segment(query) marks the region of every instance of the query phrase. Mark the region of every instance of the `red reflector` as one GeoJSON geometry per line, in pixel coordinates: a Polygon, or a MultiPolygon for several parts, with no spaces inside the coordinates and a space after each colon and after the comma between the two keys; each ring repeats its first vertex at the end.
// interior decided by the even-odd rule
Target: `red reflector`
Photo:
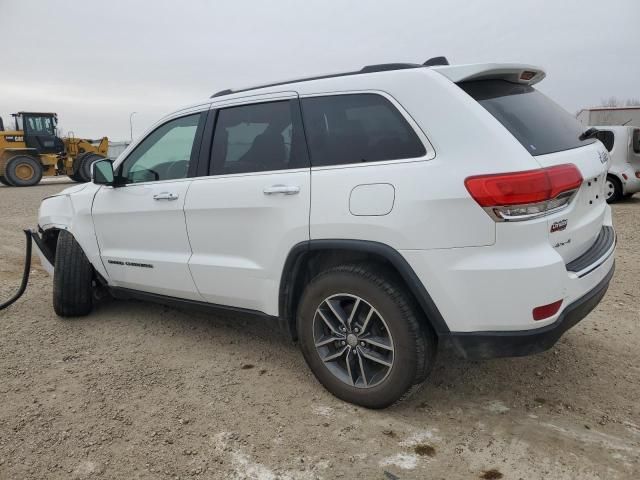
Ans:
{"type": "Polygon", "coordinates": [[[468,177],[465,181],[466,188],[480,206],[485,207],[519,205],[539,202],[555,198],[561,193],[579,188],[582,183],[583,179],[577,167],[571,163],[562,165],[535,170],[468,177]]]}
{"type": "Polygon", "coordinates": [[[542,320],[550,317],[554,315],[559,311],[560,307],[564,300],[559,300],[555,302],[547,305],[541,306],[534,308],[532,312],[534,320],[542,320]]]}
{"type": "Polygon", "coordinates": [[[635,174],[636,177],[639,178],[640,178],[640,171],[636,171],[635,174]]]}
{"type": "Polygon", "coordinates": [[[628,176],[626,174],[622,173],[622,177],[626,180],[628,179],[628,176]]]}
{"type": "Polygon", "coordinates": [[[528,81],[535,77],[536,73],[535,71],[525,71],[521,74],[520,79],[523,80],[528,81]]]}

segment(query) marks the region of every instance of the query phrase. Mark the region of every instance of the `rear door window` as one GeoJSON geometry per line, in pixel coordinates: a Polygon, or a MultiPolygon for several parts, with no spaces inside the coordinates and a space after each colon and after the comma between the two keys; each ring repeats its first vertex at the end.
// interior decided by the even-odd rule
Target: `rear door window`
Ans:
{"type": "Polygon", "coordinates": [[[572,115],[533,87],[528,85],[511,83],[503,80],[479,80],[459,83],[460,87],[483,106],[491,114],[533,155],[542,155],[575,148],[593,143],[596,139],[578,140],[585,129],[572,115]]]}
{"type": "Polygon", "coordinates": [[[311,159],[312,166],[335,165],[423,157],[426,153],[425,147],[400,112],[385,98],[376,94],[343,94],[305,98],[301,100],[303,113],[303,117],[311,159]]]}
{"type": "Polygon", "coordinates": [[[297,101],[285,100],[232,107],[219,110],[215,130],[212,149],[211,175],[270,171],[308,167],[307,155],[297,101]]]}

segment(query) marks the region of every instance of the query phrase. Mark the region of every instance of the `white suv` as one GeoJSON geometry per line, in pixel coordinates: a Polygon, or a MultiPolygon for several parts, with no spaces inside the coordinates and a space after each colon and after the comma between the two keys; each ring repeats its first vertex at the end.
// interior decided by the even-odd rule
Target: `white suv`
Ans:
{"type": "Polygon", "coordinates": [[[133,298],[246,313],[275,319],[300,345],[310,369],[329,391],[347,401],[374,408],[389,406],[427,378],[437,348],[450,347],[466,358],[527,355],[550,348],[564,332],[599,304],[614,272],[615,236],[604,191],[609,155],[602,144],[584,133],[574,118],[532,87],[546,75],[539,68],[518,64],[448,65],[442,59],[424,64],[375,65],[354,72],[218,93],[202,103],[177,111],[156,124],[113,163],[105,159],[94,164],[92,183],[75,186],[44,200],[39,211],[39,231],[33,233],[44,265],[54,274],[54,309],[59,316],[87,315],[92,309],[92,289],[106,287],[115,298],[133,298]]]}

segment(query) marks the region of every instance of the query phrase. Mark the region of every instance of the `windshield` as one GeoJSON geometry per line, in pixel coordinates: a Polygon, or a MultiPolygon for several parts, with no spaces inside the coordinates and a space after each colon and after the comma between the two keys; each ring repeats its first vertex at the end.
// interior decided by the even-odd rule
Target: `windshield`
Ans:
{"type": "Polygon", "coordinates": [[[533,155],[542,155],[575,148],[593,143],[595,139],[578,140],[584,129],[577,120],[565,110],[531,86],[511,83],[503,80],[481,80],[459,83],[460,87],[483,106],[488,111],[533,155]]]}
{"type": "Polygon", "coordinates": [[[49,116],[45,117],[38,117],[28,116],[24,118],[26,123],[26,128],[30,134],[49,135],[55,135],[55,122],[53,118],[49,116]]]}

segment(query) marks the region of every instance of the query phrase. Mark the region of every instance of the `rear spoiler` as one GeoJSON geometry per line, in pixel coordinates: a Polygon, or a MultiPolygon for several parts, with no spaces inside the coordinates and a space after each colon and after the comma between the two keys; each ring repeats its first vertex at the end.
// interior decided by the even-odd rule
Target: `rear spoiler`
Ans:
{"type": "Polygon", "coordinates": [[[474,80],[500,79],[515,83],[531,85],[538,83],[545,78],[546,74],[541,68],[535,66],[524,64],[503,64],[494,63],[490,64],[474,64],[432,67],[432,70],[436,71],[448,78],[455,83],[474,80]]]}

